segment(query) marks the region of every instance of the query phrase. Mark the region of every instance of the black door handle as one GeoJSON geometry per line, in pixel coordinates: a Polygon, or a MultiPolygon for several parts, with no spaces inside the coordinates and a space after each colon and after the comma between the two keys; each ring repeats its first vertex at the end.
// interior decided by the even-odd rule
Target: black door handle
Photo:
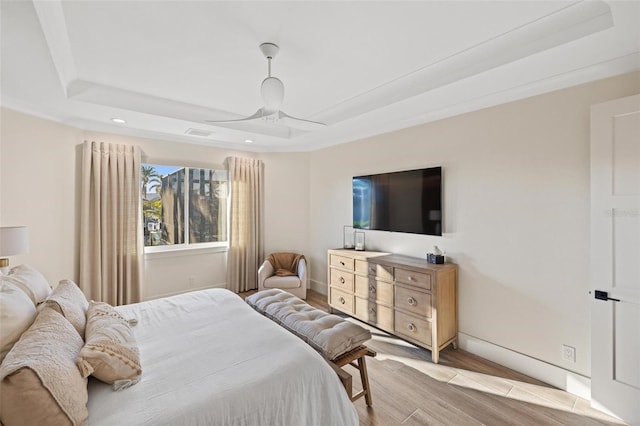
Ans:
{"type": "Polygon", "coordinates": [[[608,292],[605,291],[595,290],[595,298],[599,300],[603,300],[606,301],[611,300],[616,302],[620,302],[620,299],[610,298],[608,296],[608,292]]]}

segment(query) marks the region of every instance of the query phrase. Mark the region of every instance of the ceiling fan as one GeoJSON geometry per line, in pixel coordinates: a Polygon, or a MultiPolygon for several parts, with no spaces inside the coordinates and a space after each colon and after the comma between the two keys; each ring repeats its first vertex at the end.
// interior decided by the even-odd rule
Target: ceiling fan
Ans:
{"type": "Polygon", "coordinates": [[[279,51],[279,47],[273,43],[262,43],[259,47],[261,51],[268,61],[268,76],[263,81],[261,85],[261,96],[265,105],[259,109],[252,115],[246,118],[231,120],[205,120],[209,123],[220,123],[261,122],[281,124],[288,127],[305,131],[311,131],[326,126],[326,124],[314,121],[297,118],[287,114],[280,109],[284,96],[284,86],[281,80],[271,75],[271,61],[279,51]]]}

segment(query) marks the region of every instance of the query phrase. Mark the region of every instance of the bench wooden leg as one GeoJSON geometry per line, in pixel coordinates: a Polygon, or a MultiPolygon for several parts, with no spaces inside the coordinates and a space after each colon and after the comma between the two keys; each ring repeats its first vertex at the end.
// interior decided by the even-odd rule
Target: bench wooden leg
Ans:
{"type": "Polygon", "coordinates": [[[358,368],[360,372],[361,380],[363,388],[365,399],[367,406],[372,406],[371,389],[370,389],[366,364],[365,356],[364,355],[358,359],[358,368]]]}
{"type": "Polygon", "coordinates": [[[364,346],[362,346],[345,354],[344,354],[337,359],[331,362],[332,366],[345,373],[342,367],[346,365],[350,365],[359,370],[362,384],[363,390],[354,395],[351,394],[351,381],[343,379],[343,378],[339,372],[338,375],[341,379],[351,401],[355,401],[364,395],[367,406],[372,406],[372,400],[366,365],[365,356],[375,357],[377,353],[364,346]]]}

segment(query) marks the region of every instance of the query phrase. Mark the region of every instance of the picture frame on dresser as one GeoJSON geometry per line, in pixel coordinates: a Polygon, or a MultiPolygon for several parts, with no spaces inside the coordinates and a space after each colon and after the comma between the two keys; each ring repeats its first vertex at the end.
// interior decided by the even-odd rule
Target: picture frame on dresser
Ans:
{"type": "Polygon", "coordinates": [[[431,351],[433,363],[438,363],[440,351],[450,345],[457,349],[458,334],[457,265],[452,263],[432,264],[423,259],[402,255],[382,252],[330,249],[327,254],[328,258],[328,302],[331,308],[379,328],[405,340],[431,351]]]}

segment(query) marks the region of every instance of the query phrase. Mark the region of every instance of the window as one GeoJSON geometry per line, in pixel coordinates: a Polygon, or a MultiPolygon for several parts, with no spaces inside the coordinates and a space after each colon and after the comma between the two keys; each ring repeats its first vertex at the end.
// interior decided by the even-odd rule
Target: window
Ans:
{"type": "Polygon", "coordinates": [[[227,189],[228,185],[227,172],[223,170],[147,164],[143,164],[141,170],[143,214],[145,241],[145,246],[182,246],[199,244],[210,243],[227,243],[227,189]]]}

